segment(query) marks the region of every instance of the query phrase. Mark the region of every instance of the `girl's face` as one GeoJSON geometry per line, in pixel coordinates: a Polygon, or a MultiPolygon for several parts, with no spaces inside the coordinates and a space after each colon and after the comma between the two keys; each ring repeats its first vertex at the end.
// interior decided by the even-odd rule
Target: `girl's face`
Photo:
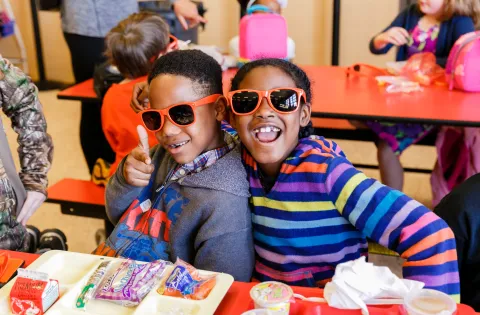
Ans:
{"type": "MultiPolygon", "coordinates": [[[[218,123],[224,119],[225,109],[225,99],[221,98],[214,104],[208,104],[194,108],[195,122],[191,125],[184,127],[180,127],[172,123],[167,117],[162,128],[155,133],[156,138],[160,145],[164,147],[173,157],[177,163],[182,164],[189,163],[204,152],[220,147],[223,141],[223,137],[219,130],[218,123]]],[[[159,75],[151,81],[149,91],[150,106],[154,109],[164,109],[172,105],[184,102],[193,102],[209,95],[196,93],[202,90],[200,86],[195,86],[196,83],[185,77],[173,75],[159,75]]]]}
{"type": "Polygon", "coordinates": [[[279,3],[275,0],[257,0],[255,3],[255,4],[262,5],[269,7],[274,13],[281,14],[281,8],[279,3]]]}
{"type": "MultiPolygon", "coordinates": [[[[295,148],[298,142],[298,135],[300,128],[306,126],[310,120],[310,105],[306,104],[302,106],[296,112],[284,114],[278,113],[272,109],[264,97],[257,111],[249,115],[239,116],[235,115],[232,124],[237,130],[241,140],[266,175],[271,176],[277,175],[283,162],[295,148]],[[270,129],[270,132],[266,132],[265,127],[275,127],[270,129]],[[281,130],[277,132],[271,129],[281,130]]],[[[240,84],[238,89],[252,89],[261,91],[287,87],[296,88],[295,83],[290,76],[278,68],[267,66],[256,68],[248,73],[240,84]]]]}
{"type": "Polygon", "coordinates": [[[420,10],[426,15],[439,16],[441,15],[444,9],[445,4],[446,0],[420,0],[419,3],[420,10]]]}

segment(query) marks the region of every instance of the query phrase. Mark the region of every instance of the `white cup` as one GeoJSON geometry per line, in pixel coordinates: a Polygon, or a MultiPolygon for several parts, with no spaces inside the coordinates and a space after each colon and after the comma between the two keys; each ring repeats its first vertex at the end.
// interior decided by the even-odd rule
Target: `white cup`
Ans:
{"type": "Polygon", "coordinates": [[[413,292],[406,297],[404,301],[403,308],[404,314],[413,315],[452,315],[456,313],[457,306],[455,302],[451,297],[444,293],[439,291],[427,289],[423,289],[418,291],[413,292]]]}
{"type": "Polygon", "coordinates": [[[282,283],[273,281],[259,283],[250,290],[250,295],[253,301],[254,301],[255,309],[264,309],[274,311],[276,315],[288,315],[290,308],[290,302],[292,298],[293,294],[292,290],[289,286],[282,283]]]}

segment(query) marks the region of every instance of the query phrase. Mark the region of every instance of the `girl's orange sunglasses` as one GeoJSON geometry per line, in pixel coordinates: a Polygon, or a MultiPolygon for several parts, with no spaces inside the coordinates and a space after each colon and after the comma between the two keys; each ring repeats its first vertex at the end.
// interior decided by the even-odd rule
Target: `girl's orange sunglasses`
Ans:
{"type": "Polygon", "coordinates": [[[252,90],[246,89],[233,91],[228,93],[228,101],[235,115],[248,115],[253,113],[258,110],[263,99],[266,98],[269,105],[273,110],[281,114],[290,113],[297,111],[301,103],[302,97],[306,104],[306,96],[304,90],[297,88],[277,88],[266,91],[252,90]]]}
{"type": "Polygon", "coordinates": [[[218,98],[223,96],[220,94],[214,94],[193,102],[186,102],[172,105],[164,109],[159,110],[155,109],[148,109],[141,111],[138,113],[141,117],[143,123],[146,128],[151,131],[154,132],[161,130],[167,116],[174,125],[181,127],[185,127],[195,123],[195,115],[194,108],[200,106],[216,102],[218,98]]]}

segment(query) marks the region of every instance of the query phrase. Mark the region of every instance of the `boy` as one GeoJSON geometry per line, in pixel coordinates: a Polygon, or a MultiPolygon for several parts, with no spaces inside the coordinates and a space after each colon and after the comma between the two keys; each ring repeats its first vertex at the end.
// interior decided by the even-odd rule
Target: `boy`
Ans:
{"type": "Polygon", "coordinates": [[[220,122],[224,119],[226,102],[222,95],[222,73],[220,65],[211,57],[198,50],[173,51],[157,60],[148,78],[151,109],[141,112],[143,123],[155,136],[159,144],[150,151],[145,130],[139,126],[139,145],[120,164],[114,176],[110,179],[106,193],[106,203],[107,213],[111,221],[118,224],[110,237],[96,249],[95,254],[126,257],[146,261],[161,259],[175,261],[177,257],[201,269],[229,273],[238,281],[250,281],[254,258],[250,212],[248,204],[249,188],[240,155],[239,142],[230,134],[221,130],[220,122]]]}
{"type": "MultiPolygon", "coordinates": [[[[106,93],[103,101],[102,112],[102,127],[106,137],[115,154],[115,161],[110,167],[110,173],[106,177],[113,175],[121,160],[137,145],[136,132],[136,127],[139,121],[135,114],[129,107],[130,100],[135,84],[139,82],[145,82],[155,60],[162,55],[177,49],[188,49],[188,45],[170,36],[169,27],[160,15],[148,12],[131,14],[127,19],[123,20],[108,33],[105,41],[108,60],[107,64],[117,67],[120,77],[126,78],[118,84],[113,84],[106,93]]],[[[194,46],[194,49],[202,50],[213,57],[220,63],[226,60],[219,52],[207,46],[194,46]]],[[[156,143],[153,133],[149,138],[150,146],[156,143]]],[[[104,173],[96,169],[93,174],[99,174],[104,173]]],[[[97,71],[101,71],[100,67],[97,71]]]]}

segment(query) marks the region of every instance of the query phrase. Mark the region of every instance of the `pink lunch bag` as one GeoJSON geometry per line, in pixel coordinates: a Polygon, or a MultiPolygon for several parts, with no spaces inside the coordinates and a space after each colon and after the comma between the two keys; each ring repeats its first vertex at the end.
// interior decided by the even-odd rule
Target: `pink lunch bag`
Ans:
{"type": "Polygon", "coordinates": [[[450,90],[454,88],[461,90],[472,92],[480,92],[480,31],[479,31],[466,34],[459,38],[452,49],[449,55],[446,67],[446,77],[450,90]]]}
{"type": "MultiPolygon", "coordinates": [[[[261,14],[248,14],[243,17],[240,22],[239,45],[240,61],[250,61],[263,58],[277,58],[286,59],[287,55],[287,47],[288,33],[286,20],[280,15],[272,13],[265,13],[261,14]]],[[[252,6],[248,13],[252,13],[256,6],[252,6]]]]}

